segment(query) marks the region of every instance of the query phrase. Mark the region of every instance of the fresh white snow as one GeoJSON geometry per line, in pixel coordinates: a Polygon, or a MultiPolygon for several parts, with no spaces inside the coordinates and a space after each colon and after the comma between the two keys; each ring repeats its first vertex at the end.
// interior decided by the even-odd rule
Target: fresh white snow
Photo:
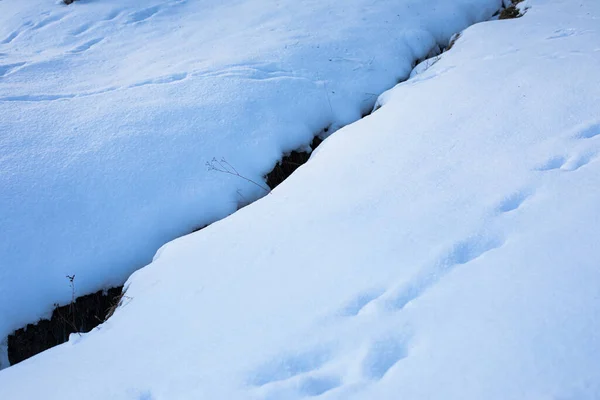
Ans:
{"type": "Polygon", "coordinates": [[[152,263],[131,275],[124,304],[110,320],[91,332],[0,372],[0,399],[298,399],[383,400],[387,399],[494,400],[519,399],[590,400],[600,398],[600,279],[598,233],[600,222],[600,68],[600,3],[594,0],[530,0],[520,6],[529,10],[521,19],[481,23],[466,30],[451,50],[431,66],[379,97],[380,110],[330,136],[304,165],[270,195],[199,232],[177,239],[162,247],[152,263]]]}
{"type": "Polygon", "coordinates": [[[284,152],[309,144],[314,134],[331,125],[331,130],[354,121],[370,110],[379,94],[410,74],[412,63],[467,26],[490,17],[500,7],[501,0],[345,0],[234,0],[224,1],[194,0],[81,0],[67,6],[56,0],[1,0],[0,5],[0,307],[0,338],[50,312],[54,303],[67,304],[72,295],[66,275],[75,275],[76,294],[84,294],[123,283],[132,272],[150,262],[153,254],[163,243],[234,212],[239,205],[265,195],[261,189],[237,178],[207,170],[205,162],[223,157],[245,176],[260,181],[284,152]]]}

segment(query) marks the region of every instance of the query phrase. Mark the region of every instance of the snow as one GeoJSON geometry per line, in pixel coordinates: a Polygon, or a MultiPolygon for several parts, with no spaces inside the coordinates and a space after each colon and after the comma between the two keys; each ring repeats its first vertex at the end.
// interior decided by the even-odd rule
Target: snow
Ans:
{"type": "Polygon", "coordinates": [[[371,109],[378,95],[409,75],[412,64],[468,25],[488,18],[500,6],[500,0],[350,1],[284,0],[193,1],[177,0],[81,0],[69,5],[47,0],[1,0],[0,7],[0,186],[3,192],[0,198],[0,338],[48,314],[55,303],[66,304],[72,298],[66,275],[73,275],[78,296],[123,283],[132,272],[150,262],[157,249],[168,241],[234,212],[239,204],[264,196],[264,191],[238,178],[206,170],[206,161],[223,157],[245,176],[259,182],[285,152],[307,145],[316,134],[331,125],[330,132],[361,117],[371,109]]]}
{"type": "Polygon", "coordinates": [[[127,299],[111,319],[93,331],[0,372],[0,398],[121,399],[232,399],[293,400],[306,398],[355,400],[388,399],[498,400],[515,399],[597,399],[600,394],[600,312],[598,227],[600,223],[600,115],[597,108],[600,95],[600,5],[597,1],[529,0],[520,8],[530,7],[523,18],[474,24],[438,61],[379,97],[377,112],[337,131],[314,152],[310,160],[269,195],[201,231],[179,238],[162,247],[152,263],[134,273],[128,281],[127,299]]]}

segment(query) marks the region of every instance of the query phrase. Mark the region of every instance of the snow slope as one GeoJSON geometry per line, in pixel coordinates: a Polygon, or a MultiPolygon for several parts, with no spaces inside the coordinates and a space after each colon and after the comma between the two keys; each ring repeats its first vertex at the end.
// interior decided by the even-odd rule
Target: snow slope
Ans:
{"type": "Polygon", "coordinates": [[[67,304],[72,296],[66,275],[74,275],[77,295],[123,283],[133,271],[150,262],[153,253],[165,242],[234,212],[238,205],[265,195],[260,189],[237,178],[206,170],[206,161],[224,157],[243,174],[257,181],[271,169],[282,153],[309,144],[313,136],[329,125],[335,128],[356,120],[373,106],[377,95],[408,75],[413,61],[424,56],[439,43],[446,44],[451,34],[475,22],[486,19],[500,6],[500,0],[349,0],[342,2],[331,0],[231,0],[225,1],[193,0],[81,0],[69,6],[53,0],[1,0],[0,5],[0,295],[0,338],[49,312],[53,303],[67,304]]]}
{"type": "Polygon", "coordinates": [[[381,108],[370,116],[337,132],[322,144],[311,160],[268,196],[203,230],[164,245],[151,264],[132,275],[124,304],[110,320],[92,332],[0,372],[0,399],[306,399],[382,400],[389,399],[497,400],[518,399],[596,399],[600,397],[600,292],[599,288],[600,164],[600,68],[600,3],[594,1],[530,0],[528,13],[522,19],[489,22],[472,26],[436,64],[380,97],[381,108]]]}

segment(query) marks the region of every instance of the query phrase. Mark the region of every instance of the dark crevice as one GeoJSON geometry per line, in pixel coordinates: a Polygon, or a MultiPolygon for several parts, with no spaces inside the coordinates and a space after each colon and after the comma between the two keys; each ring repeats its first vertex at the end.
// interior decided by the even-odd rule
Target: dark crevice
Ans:
{"type": "Polygon", "coordinates": [[[499,14],[498,19],[502,20],[507,19],[511,19],[518,18],[524,15],[521,11],[521,10],[516,6],[524,0],[512,0],[512,4],[500,10],[499,14]]]}
{"type": "MultiPolygon", "coordinates": [[[[294,171],[309,160],[311,152],[321,144],[323,140],[317,134],[313,139],[310,145],[310,151],[302,150],[295,150],[283,156],[282,158],[269,173],[265,175],[265,181],[271,190],[275,188],[291,175],[294,171]]],[[[330,129],[326,128],[322,132],[326,132],[330,129]]]]}
{"type": "Polygon", "coordinates": [[[503,11],[499,14],[499,18],[500,20],[509,19],[513,19],[522,16],[521,12],[520,11],[516,6],[512,5],[502,10],[503,11]]]}
{"type": "Polygon", "coordinates": [[[201,225],[195,228],[190,232],[192,233],[197,232],[205,228],[211,224],[204,224],[202,225],[201,225]]]}
{"type": "Polygon", "coordinates": [[[292,152],[284,156],[273,169],[272,171],[267,174],[265,178],[268,186],[272,189],[276,187],[291,175],[298,167],[307,162],[311,153],[305,152],[292,151],[292,152]]]}
{"type": "Polygon", "coordinates": [[[121,286],[79,297],[73,303],[62,306],[55,306],[50,319],[43,319],[34,324],[29,324],[24,328],[19,329],[8,336],[8,357],[10,365],[16,364],[41,352],[68,341],[70,333],[85,333],[90,331],[106,320],[112,313],[121,300],[123,287],[121,286]]]}

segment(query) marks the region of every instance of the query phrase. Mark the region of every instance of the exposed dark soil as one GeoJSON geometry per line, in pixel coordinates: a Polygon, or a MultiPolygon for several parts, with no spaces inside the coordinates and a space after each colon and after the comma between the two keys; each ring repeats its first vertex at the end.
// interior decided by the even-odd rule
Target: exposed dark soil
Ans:
{"type": "MultiPolygon", "coordinates": [[[[300,151],[292,151],[292,152],[284,156],[275,166],[272,171],[265,176],[266,182],[270,189],[272,190],[290,176],[296,169],[309,160],[310,156],[310,152],[300,151]]],[[[315,136],[310,146],[313,151],[319,145],[320,145],[322,141],[319,136],[315,136]]],[[[323,132],[327,132],[326,128],[323,132]]]]}
{"type": "Polygon", "coordinates": [[[521,16],[519,9],[515,6],[513,5],[506,8],[500,13],[499,18],[500,20],[517,18],[521,16]]]}
{"type": "Polygon", "coordinates": [[[50,320],[41,320],[35,324],[29,324],[24,328],[19,329],[8,336],[8,357],[11,366],[57,345],[64,343],[68,340],[70,334],[79,332],[83,333],[88,332],[106,320],[109,315],[121,299],[123,286],[101,291],[77,298],[75,302],[64,306],[56,307],[53,312],[50,320]]]}
{"type": "Polygon", "coordinates": [[[518,18],[522,16],[521,11],[515,6],[518,4],[522,2],[524,0],[513,0],[511,5],[501,10],[498,19],[502,20],[507,19],[511,19],[518,18]]]}

